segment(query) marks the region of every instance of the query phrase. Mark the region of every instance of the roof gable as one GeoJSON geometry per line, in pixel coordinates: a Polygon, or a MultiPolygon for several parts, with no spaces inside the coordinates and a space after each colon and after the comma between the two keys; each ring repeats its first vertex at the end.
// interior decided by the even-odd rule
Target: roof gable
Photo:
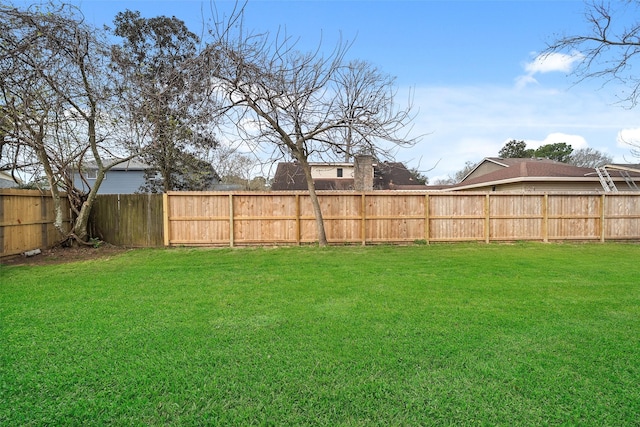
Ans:
{"type": "Polygon", "coordinates": [[[307,190],[307,181],[301,166],[299,163],[289,162],[279,162],[273,180],[271,188],[273,190],[281,191],[288,190],[307,190]]]}
{"type": "Polygon", "coordinates": [[[568,166],[567,164],[544,158],[513,158],[487,157],[477,164],[459,183],[467,183],[480,177],[491,173],[516,166],[521,167],[523,163],[527,165],[534,164],[538,165],[543,164],[547,165],[550,169],[549,173],[553,173],[552,166],[550,165],[563,165],[568,166]]]}
{"type": "MultiPolygon", "coordinates": [[[[453,187],[471,186],[504,181],[525,180],[535,178],[535,179],[572,178],[576,178],[597,177],[594,169],[575,166],[547,159],[533,159],[505,159],[501,162],[504,166],[497,170],[475,176],[467,175],[466,179],[453,187]]],[[[482,162],[487,161],[497,164],[493,159],[486,159],[482,162]]]]}
{"type": "MultiPolygon", "coordinates": [[[[119,163],[115,165],[110,168],[111,171],[143,171],[150,168],[148,164],[136,159],[131,159],[126,161],[119,163]]],[[[97,163],[93,161],[82,162],[81,166],[85,169],[89,170],[98,168],[97,163]]],[[[118,159],[106,159],[108,160],[103,160],[103,164],[107,166],[118,159]]]]}

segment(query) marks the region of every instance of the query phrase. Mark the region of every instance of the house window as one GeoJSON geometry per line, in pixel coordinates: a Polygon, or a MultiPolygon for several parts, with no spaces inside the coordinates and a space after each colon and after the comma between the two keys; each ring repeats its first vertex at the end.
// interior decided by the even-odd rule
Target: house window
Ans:
{"type": "Polygon", "coordinates": [[[337,177],[339,178],[343,177],[343,168],[337,168],[337,177]]]}
{"type": "Polygon", "coordinates": [[[89,179],[97,179],[97,169],[87,169],[86,174],[86,178],[89,179]]]}

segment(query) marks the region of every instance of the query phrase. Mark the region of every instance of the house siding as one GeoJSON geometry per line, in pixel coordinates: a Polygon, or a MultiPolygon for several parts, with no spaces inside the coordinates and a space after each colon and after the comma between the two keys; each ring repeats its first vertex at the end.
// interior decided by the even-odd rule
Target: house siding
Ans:
{"type": "MultiPolygon", "coordinates": [[[[124,171],[112,170],[107,172],[105,177],[98,191],[98,194],[133,194],[139,191],[140,187],[144,184],[144,171],[132,170],[124,171]]],[[[74,176],[74,185],[83,191],[89,191],[90,189],[84,183],[76,173],[74,176]]],[[[92,186],[96,179],[87,179],[88,183],[92,186]]]]}
{"type": "Polygon", "coordinates": [[[349,179],[353,180],[354,176],[354,169],[353,165],[328,165],[324,166],[311,165],[311,172],[313,179],[349,179]],[[338,169],[342,169],[342,175],[340,178],[338,175],[338,169]]]}

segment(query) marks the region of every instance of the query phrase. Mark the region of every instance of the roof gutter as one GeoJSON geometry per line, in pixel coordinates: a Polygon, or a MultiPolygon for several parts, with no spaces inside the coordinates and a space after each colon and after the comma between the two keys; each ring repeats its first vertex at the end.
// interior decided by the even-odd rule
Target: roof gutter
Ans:
{"type": "MultiPolygon", "coordinates": [[[[498,185],[518,183],[529,182],[595,182],[599,183],[599,177],[517,177],[508,179],[491,181],[473,184],[452,187],[451,190],[463,190],[498,185]]],[[[616,177],[613,179],[620,181],[624,179],[616,177]]]]}

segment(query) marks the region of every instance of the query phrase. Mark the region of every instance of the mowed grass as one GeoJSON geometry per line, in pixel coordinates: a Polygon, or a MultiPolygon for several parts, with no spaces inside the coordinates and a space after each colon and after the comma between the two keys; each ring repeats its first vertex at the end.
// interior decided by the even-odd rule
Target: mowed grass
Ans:
{"type": "Polygon", "coordinates": [[[631,244],[523,244],[507,245],[462,244],[456,245],[249,249],[198,249],[138,250],[101,260],[40,267],[0,266],[0,425],[355,425],[637,425],[640,421],[640,245],[631,244]]]}

